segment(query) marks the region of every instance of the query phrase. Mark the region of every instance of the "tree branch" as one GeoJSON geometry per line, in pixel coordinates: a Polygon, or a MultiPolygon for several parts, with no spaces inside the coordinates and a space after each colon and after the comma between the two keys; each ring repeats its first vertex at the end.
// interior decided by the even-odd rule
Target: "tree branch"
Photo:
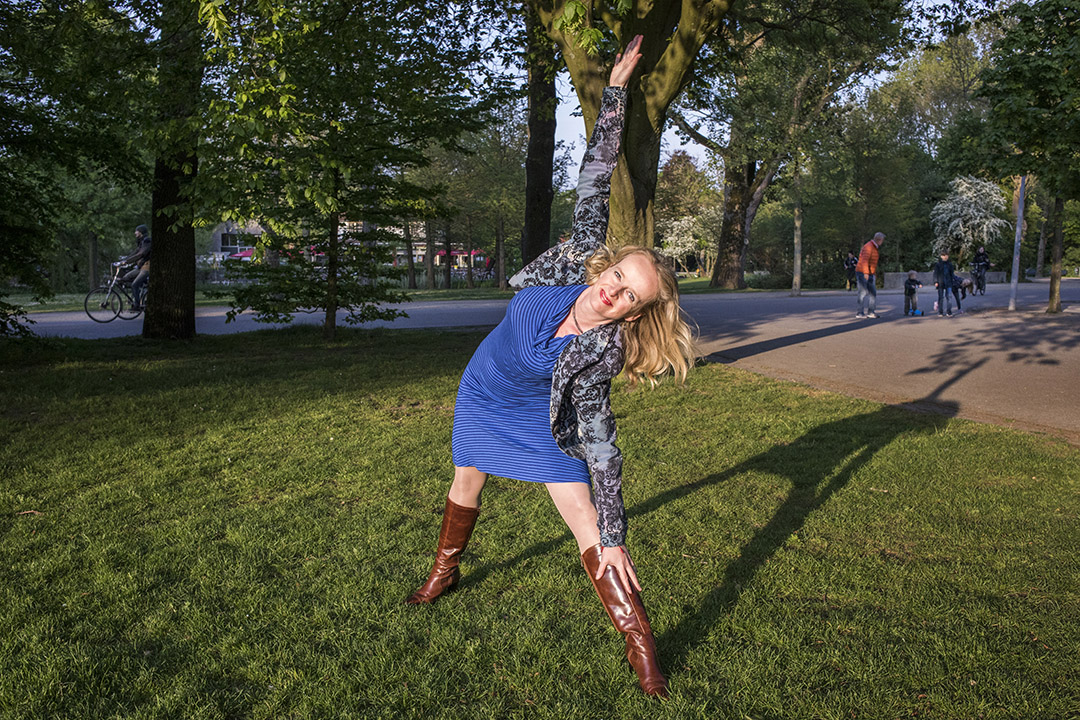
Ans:
{"type": "Polygon", "coordinates": [[[681,130],[689,136],[699,144],[714,152],[722,153],[724,149],[720,144],[707,137],[691,126],[678,110],[669,111],[669,116],[681,130]]]}

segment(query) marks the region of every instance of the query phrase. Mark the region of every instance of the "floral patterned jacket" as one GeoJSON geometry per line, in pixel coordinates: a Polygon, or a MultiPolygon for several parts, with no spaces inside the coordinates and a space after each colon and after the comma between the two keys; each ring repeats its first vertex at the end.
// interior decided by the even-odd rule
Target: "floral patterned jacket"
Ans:
{"type": "MultiPolygon", "coordinates": [[[[610,403],[611,380],[623,369],[624,355],[619,323],[597,326],[568,342],[556,363],[553,375],[550,410],[552,434],[560,448],[568,455],[585,460],[589,467],[601,541],[604,547],[625,545],[626,519],[621,490],[622,456],[616,444],[616,426],[610,403]]],[[[509,280],[517,288],[540,285],[573,285],[586,283],[584,261],[605,243],[609,213],[610,180],[615,166],[623,129],[626,103],[626,89],[608,86],[603,92],[599,116],[583,158],[578,184],[578,194],[570,240],[549,249],[509,280]]]]}

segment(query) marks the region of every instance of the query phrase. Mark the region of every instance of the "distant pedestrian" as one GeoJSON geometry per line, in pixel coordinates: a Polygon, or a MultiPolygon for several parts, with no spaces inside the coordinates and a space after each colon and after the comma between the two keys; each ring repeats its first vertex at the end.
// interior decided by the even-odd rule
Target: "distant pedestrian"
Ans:
{"type": "Polygon", "coordinates": [[[934,266],[934,280],[938,295],[937,308],[939,316],[947,315],[952,316],[951,298],[955,273],[947,252],[941,252],[939,261],[934,266]]]}
{"type": "Polygon", "coordinates": [[[857,309],[856,318],[877,318],[876,309],[876,271],[879,258],[879,248],[885,237],[884,233],[879,232],[874,235],[872,239],[863,245],[856,266],[856,278],[858,287],[857,309]],[[866,300],[866,310],[864,314],[864,300],[866,300]]]}
{"type": "Polygon", "coordinates": [[[912,315],[913,316],[918,314],[917,294],[917,289],[923,286],[918,280],[917,271],[910,271],[904,285],[904,316],[912,315]]]}
{"type": "Polygon", "coordinates": [[[978,292],[985,296],[985,290],[986,272],[992,265],[986,252],[985,247],[980,246],[973,257],[971,265],[973,286],[970,294],[974,295],[978,292]]]}
{"type": "Polygon", "coordinates": [[[850,291],[856,288],[856,269],[858,260],[852,251],[849,251],[846,258],[843,263],[846,276],[846,290],[850,291]]]}

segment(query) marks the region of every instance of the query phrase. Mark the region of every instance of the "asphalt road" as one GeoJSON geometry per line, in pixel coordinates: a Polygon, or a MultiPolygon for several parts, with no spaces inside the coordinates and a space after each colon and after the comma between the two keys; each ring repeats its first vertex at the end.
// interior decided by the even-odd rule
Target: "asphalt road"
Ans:
{"type": "MultiPolygon", "coordinates": [[[[1080,280],[1065,280],[1062,285],[1063,315],[1047,316],[1044,312],[1049,287],[1045,282],[1020,285],[1017,312],[1007,312],[1009,286],[989,285],[987,295],[967,299],[964,314],[945,319],[934,315],[912,318],[902,316],[903,298],[899,291],[879,292],[877,321],[854,318],[855,294],[841,291],[811,292],[792,298],[785,292],[686,295],[682,307],[699,324],[701,353],[711,360],[868,399],[1046,433],[1080,444],[1080,287],[1080,280]]],[[[411,317],[365,325],[410,328],[495,326],[503,316],[506,300],[414,302],[404,306],[411,317]]],[[[142,319],[97,324],[80,312],[33,314],[39,335],[85,338],[104,338],[141,334],[142,319]]],[[[196,329],[201,335],[240,332],[275,327],[255,322],[249,313],[226,325],[224,308],[198,308],[196,329]]],[[[932,287],[919,293],[923,309],[930,311],[934,300],[932,287]]],[[[319,315],[299,315],[295,322],[320,323],[319,315]]]]}

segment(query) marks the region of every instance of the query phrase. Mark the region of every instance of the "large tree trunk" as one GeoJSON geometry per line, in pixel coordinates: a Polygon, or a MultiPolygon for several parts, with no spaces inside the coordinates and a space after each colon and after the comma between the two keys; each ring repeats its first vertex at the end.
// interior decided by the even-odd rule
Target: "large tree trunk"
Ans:
{"type": "Polygon", "coordinates": [[[529,5],[525,10],[529,43],[528,54],[528,99],[529,105],[528,126],[529,132],[526,162],[525,217],[522,245],[523,266],[528,264],[548,248],[551,231],[551,208],[554,196],[552,181],[554,170],[557,98],[555,80],[559,68],[554,43],[547,35],[535,10],[529,5]]]}
{"type": "Polygon", "coordinates": [[[1050,280],[1050,292],[1047,313],[1062,313],[1060,291],[1061,287],[1063,250],[1063,236],[1064,198],[1058,195],[1055,199],[1054,210],[1054,239],[1052,251],[1052,262],[1050,280]]]}
{"type": "Polygon", "coordinates": [[[152,206],[151,231],[153,245],[143,337],[162,339],[189,339],[195,337],[195,250],[193,216],[190,189],[198,170],[197,149],[198,135],[187,127],[196,115],[204,67],[196,4],[188,0],[163,0],[160,7],[159,23],[160,39],[158,66],[159,90],[157,111],[161,137],[155,161],[151,201],[152,206]]]}
{"type": "Polygon", "coordinates": [[[620,152],[619,162],[614,171],[611,182],[610,218],[608,234],[609,244],[615,247],[633,244],[653,247],[655,243],[655,226],[654,201],[661,148],[661,133],[655,130],[648,120],[648,109],[643,102],[629,107],[626,136],[620,152]]]}
{"type": "Polygon", "coordinates": [[[336,319],[338,307],[338,300],[337,283],[340,264],[341,241],[339,236],[340,224],[340,219],[337,213],[331,213],[329,219],[329,237],[327,255],[327,277],[325,313],[323,327],[323,336],[325,341],[334,341],[336,332],[336,319]]]}
{"type": "Polygon", "coordinates": [[[752,225],[765,193],[775,176],[782,158],[779,153],[760,163],[753,159],[748,160],[741,150],[740,133],[736,126],[730,130],[728,146],[723,146],[707,138],[686,122],[679,114],[674,118],[679,127],[704,146],[721,155],[724,162],[724,208],[720,233],[717,239],[718,254],[710,276],[710,286],[736,289],[745,288],[744,274],[746,253],[751,239],[752,225]]]}
{"type": "Polygon", "coordinates": [[[411,223],[407,220],[404,224],[404,238],[407,254],[407,288],[411,290],[417,289],[414,254],[411,230],[411,223]]]}
{"type": "MultiPolygon", "coordinates": [[[[172,208],[184,213],[191,212],[188,197],[183,188],[186,179],[180,168],[184,162],[175,154],[172,158],[156,160],[152,196],[153,215],[151,221],[152,253],[143,334],[145,338],[166,339],[191,339],[195,337],[195,253],[194,230],[190,216],[178,223],[167,211],[172,208]]],[[[194,153],[182,156],[188,161],[193,176],[197,161],[194,153]]]]}
{"type": "Polygon", "coordinates": [[[724,209],[721,229],[717,244],[718,251],[709,286],[730,289],[745,289],[744,270],[746,243],[746,211],[750,194],[750,181],[754,174],[754,163],[741,164],[725,163],[724,209]]]}

